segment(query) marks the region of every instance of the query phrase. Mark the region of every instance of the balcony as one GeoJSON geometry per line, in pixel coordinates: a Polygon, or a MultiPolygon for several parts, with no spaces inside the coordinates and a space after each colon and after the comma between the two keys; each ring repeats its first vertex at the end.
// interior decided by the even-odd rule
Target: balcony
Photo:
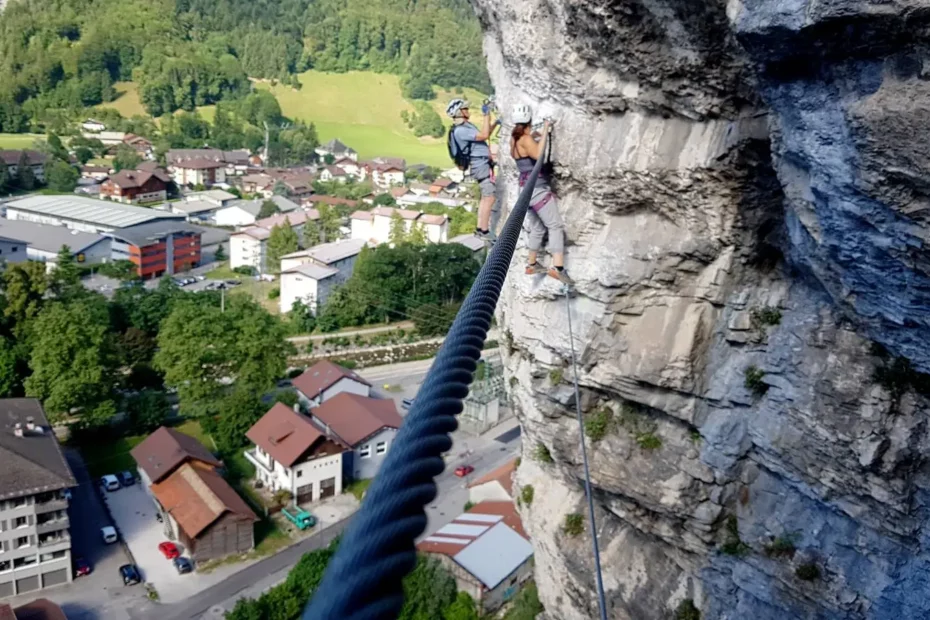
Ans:
{"type": "Polygon", "coordinates": [[[252,463],[258,469],[267,474],[274,474],[273,469],[265,462],[252,450],[244,451],[244,455],[248,461],[252,463]]]}
{"type": "Polygon", "coordinates": [[[36,502],[35,507],[35,513],[40,514],[61,510],[66,510],[68,507],[68,501],[60,498],[55,498],[42,502],[36,502]]]}
{"type": "Polygon", "coordinates": [[[43,549],[65,543],[69,544],[71,539],[69,533],[65,533],[61,535],[50,535],[43,537],[39,536],[38,544],[39,548],[43,549]]]}
{"type": "Polygon", "coordinates": [[[41,535],[62,530],[66,530],[70,527],[70,523],[67,517],[48,521],[36,525],[36,531],[38,535],[41,535]]]}

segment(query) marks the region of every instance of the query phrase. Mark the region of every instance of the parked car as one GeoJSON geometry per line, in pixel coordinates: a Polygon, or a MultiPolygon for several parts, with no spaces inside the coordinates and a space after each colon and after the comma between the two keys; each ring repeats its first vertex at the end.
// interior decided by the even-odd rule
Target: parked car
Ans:
{"type": "Polygon", "coordinates": [[[118,536],[117,532],[115,528],[111,526],[105,526],[101,528],[101,535],[104,543],[109,544],[116,543],[118,540],[118,536]]]}
{"type": "Polygon", "coordinates": [[[237,286],[238,286],[242,283],[240,281],[231,279],[225,281],[225,284],[232,287],[237,286]]]}
{"type": "Polygon", "coordinates": [[[184,574],[192,572],[193,568],[191,561],[184,557],[178,557],[173,560],[174,566],[179,574],[184,574]]]}
{"type": "Polygon", "coordinates": [[[135,482],[135,478],[131,471],[123,471],[118,474],[119,482],[125,487],[132,486],[135,482]]]}
{"type": "Polygon", "coordinates": [[[111,474],[108,474],[101,477],[100,481],[103,488],[109,492],[112,492],[120,489],[121,485],[117,477],[111,474]]]}
{"type": "Polygon", "coordinates": [[[464,477],[474,472],[474,467],[470,465],[463,465],[456,468],[454,474],[459,477],[464,477]]]}
{"type": "Polygon", "coordinates": [[[89,562],[82,557],[79,556],[74,559],[74,578],[90,575],[92,571],[92,568],[89,562]]]}
{"type": "Polygon", "coordinates": [[[137,568],[134,564],[127,564],[120,566],[119,571],[125,586],[136,585],[142,581],[141,576],[137,568]]]}
{"type": "Polygon", "coordinates": [[[174,283],[180,287],[186,286],[187,282],[182,278],[173,278],[174,283]]]}
{"type": "Polygon", "coordinates": [[[402,408],[406,410],[410,409],[414,403],[415,399],[411,398],[407,398],[402,400],[402,408]]]}
{"type": "Polygon", "coordinates": [[[158,549],[166,559],[172,560],[177,558],[180,556],[180,552],[176,544],[169,541],[165,541],[158,544],[158,549]]]}

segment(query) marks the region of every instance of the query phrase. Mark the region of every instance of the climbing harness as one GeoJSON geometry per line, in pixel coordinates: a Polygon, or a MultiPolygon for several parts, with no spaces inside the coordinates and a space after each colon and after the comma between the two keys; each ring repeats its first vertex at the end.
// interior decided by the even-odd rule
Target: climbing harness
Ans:
{"type": "Polygon", "coordinates": [[[589,465],[585,442],[584,422],[582,414],[577,363],[574,345],[574,339],[571,318],[570,293],[571,289],[569,285],[565,285],[565,294],[572,367],[575,401],[576,415],[579,426],[580,439],[585,481],[585,492],[587,500],[595,565],[596,582],[600,615],[601,620],[607,620],[605,596],[603,585],[602,574],[593,499],[592,495],[589,465]]]}
{"type": "Polygon", "coordinates": [[[450,433],[458,427],[456,417],[463,409],[463,400],[467,395],[515,249],[542,162],[541,157],[523,189],[432,365],[423,384],[359,510],[354,516],[314,596],[303,613],[302,620],[394,620],[403,606],[402,578],[414,568],[416,562],[415,541],[428,524],[424,508],[438,496],[435,478],[446,469],[441,454],[453,448],[450,433]]]}

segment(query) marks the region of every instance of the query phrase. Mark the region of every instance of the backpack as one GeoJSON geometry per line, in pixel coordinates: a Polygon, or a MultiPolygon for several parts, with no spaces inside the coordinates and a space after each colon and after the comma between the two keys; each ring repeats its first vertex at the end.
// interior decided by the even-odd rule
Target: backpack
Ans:
{"type": "Polygon", "coordinates": [[[463,146],[454,136],[455,128],[461,125],[453,125],[449,130],[447,141],[448,150],[450,158],[454,161],[456,167],[463,171],[467,171],[470,166],[472,142],[468,142],[463,146]]]}

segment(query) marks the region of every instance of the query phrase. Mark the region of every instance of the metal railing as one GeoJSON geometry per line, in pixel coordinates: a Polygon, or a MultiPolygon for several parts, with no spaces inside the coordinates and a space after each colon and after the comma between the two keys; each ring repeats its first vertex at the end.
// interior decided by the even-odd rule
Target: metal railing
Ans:
{"type": "Polygon", "coordinates": [[[456,417],[462,410],[510,264],[536,182],[545,158],[540,158],[527,180],[505,225],[459,312],[380,470],[330,564],[318,589],[302,615],[303,620],[395,619],[403,606],[402,580],[414,567],[416,562],[415,539],[426,529],[425,507],[438,496],[435,478],[445,469],[442,454],[453,448],[450,435],[457,427],[456,417]]]}

